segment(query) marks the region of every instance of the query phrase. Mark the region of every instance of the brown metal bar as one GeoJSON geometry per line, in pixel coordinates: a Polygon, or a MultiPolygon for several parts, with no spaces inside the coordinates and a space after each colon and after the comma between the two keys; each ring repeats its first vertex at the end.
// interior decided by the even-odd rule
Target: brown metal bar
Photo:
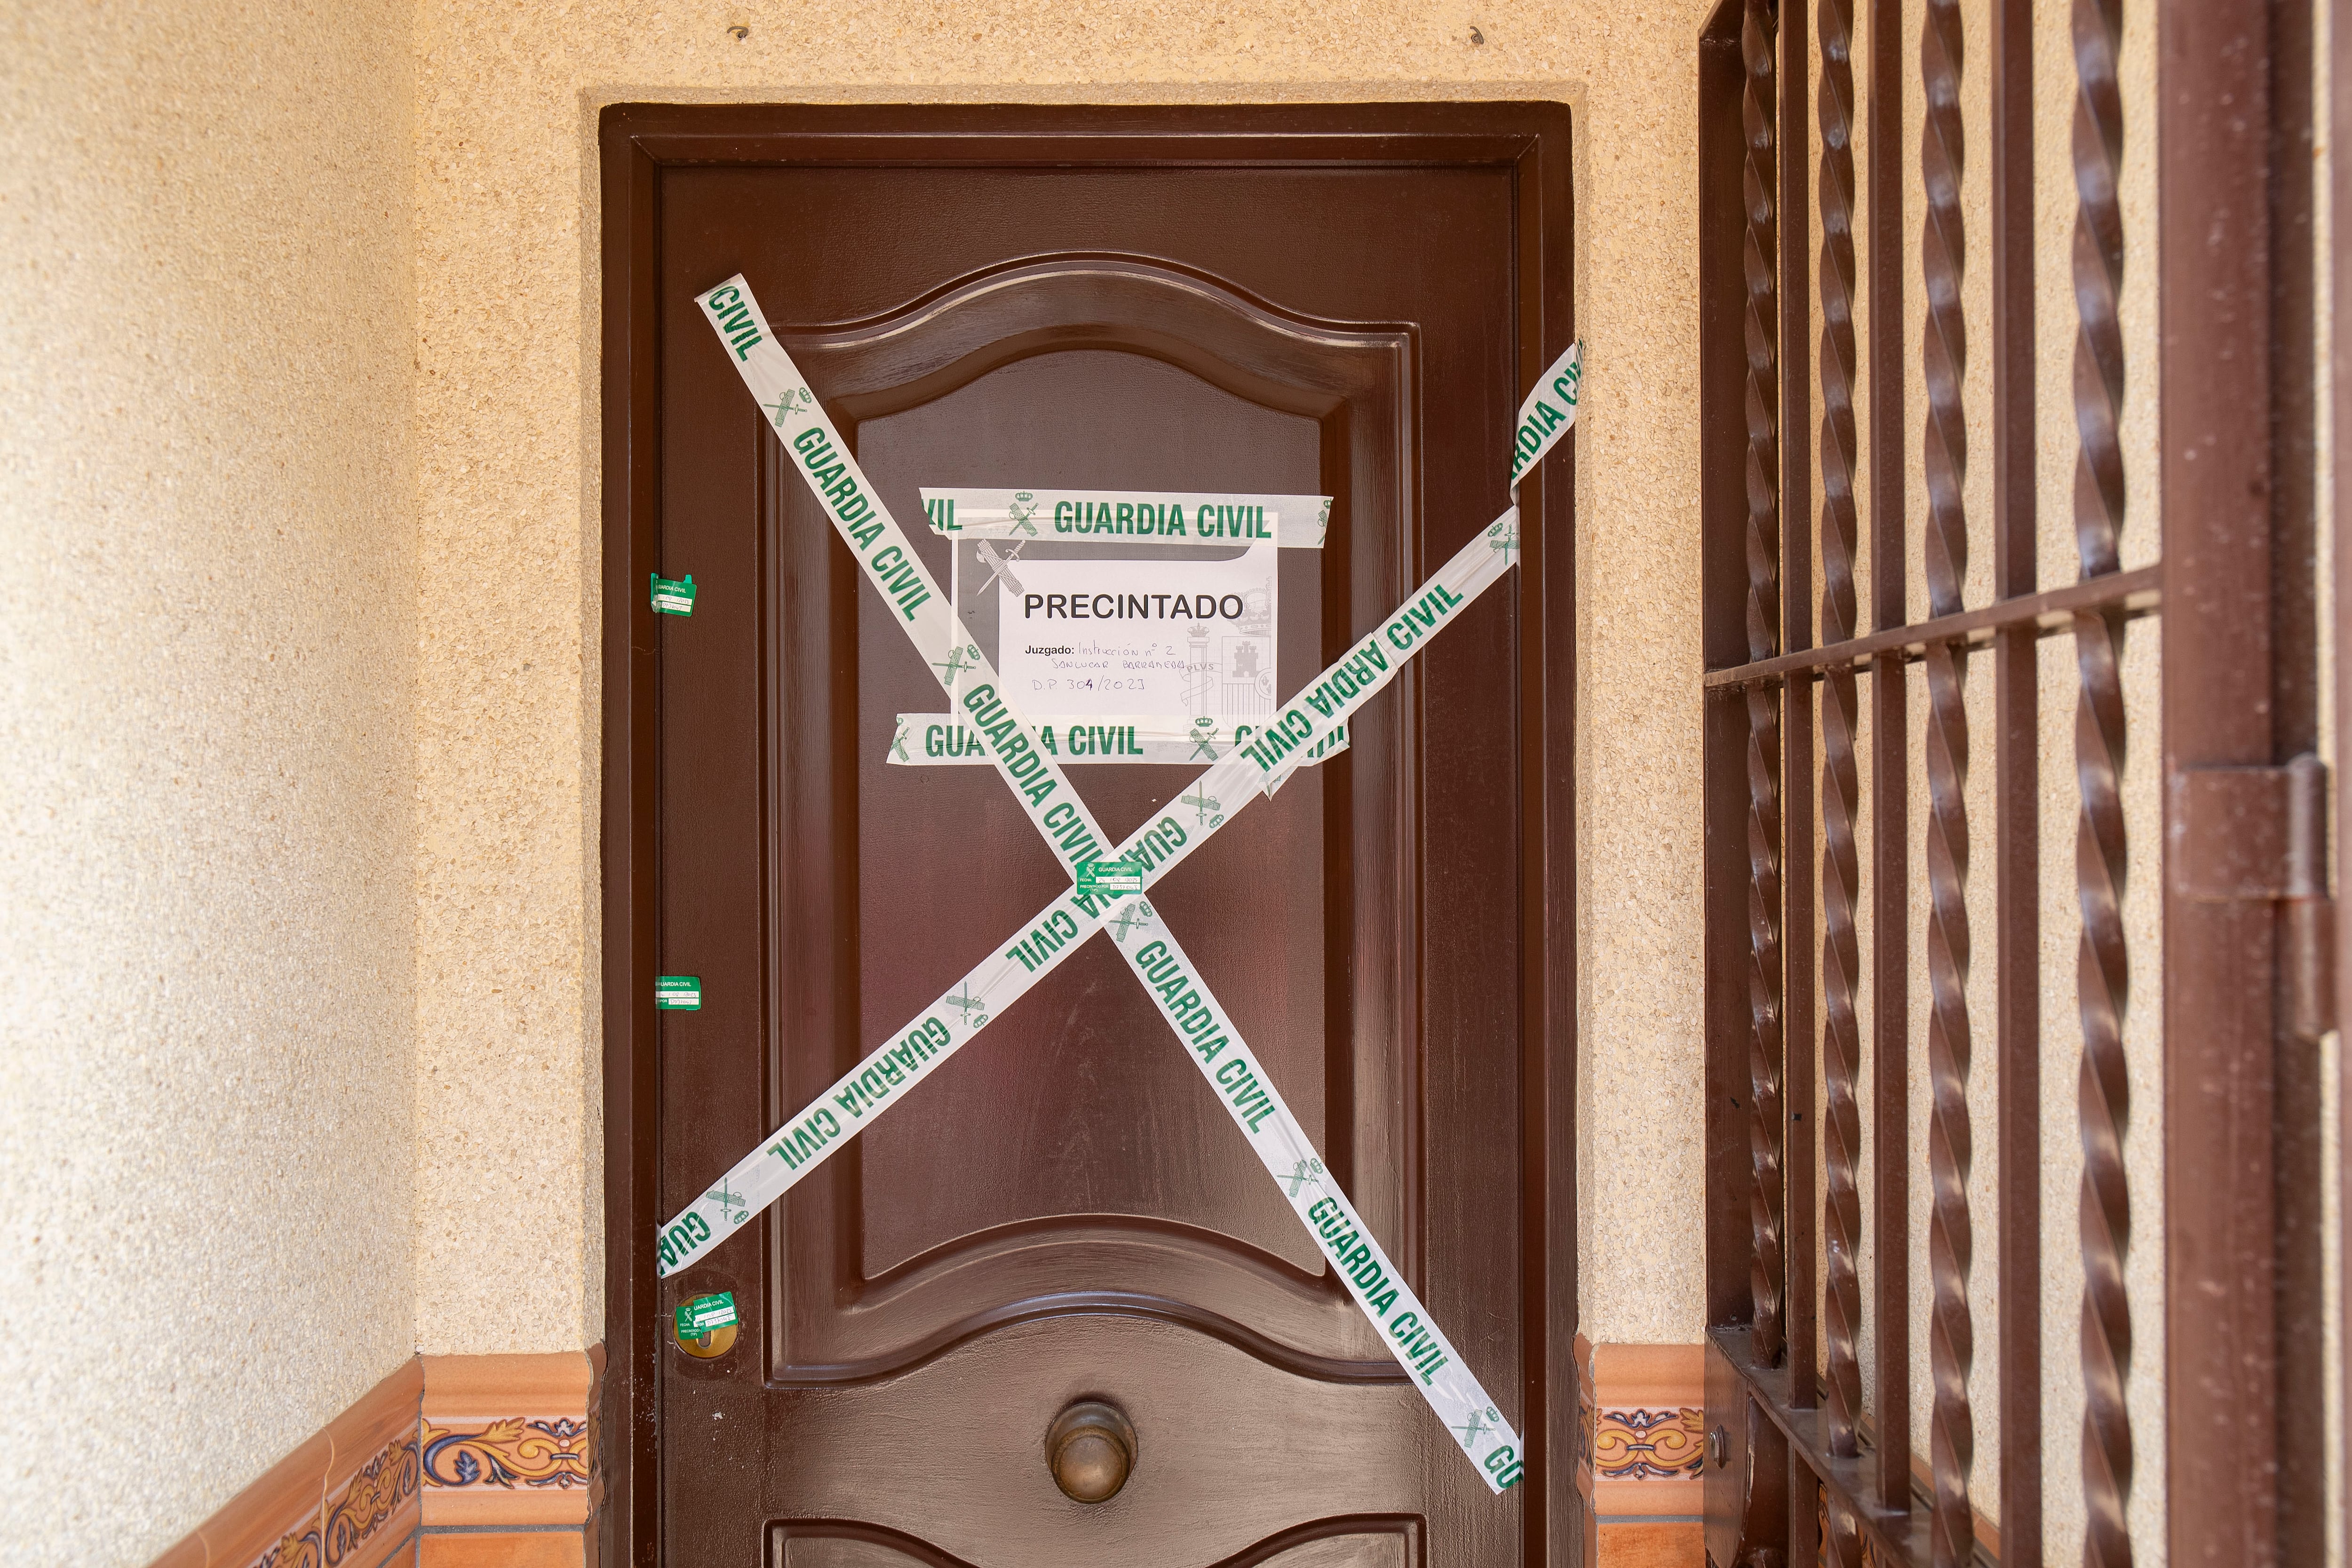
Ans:
{"type": "MultiPolygon", "coordinates": [[[[2039,724],[2036,627],[2006,627],[1994,636],[1995,1050],[1998,1094],[2000,1486],[2002,1568],[2042,1568],[2042,1353],[2039,724]]],[[[1995,595],[2004,599],[2031,598],[2037,585],[2037,537],[2032,108],[2032,0],[1995,0],[1990,16],[1991,288],[1995,342],[1991,345],[1995,595]]]]}
{"type": "MultiPolygon", "coordinates": [[[[1855,833],[1860,806],[1854,737],[1860,709],[1851,660],[1826,670],[1822,694],[1823,981],[1824,1173],[1826,1407],[1822,1442],[1828,1456],[1852,1461],[1859,1455],[1861,1300],[1856,1265],[1861,1247],[1858,994],[1862,984],[1856,920],[1862,890],[1855,833]]],[[[1854,284],[1852,26],[1852,0],[1821,0],[1820,45],[1823,63],[1818,115],[1822,150],[1818,178],[1822,233],[1821,255],[1822,538],[1822,637],[1837,647],[1851,646],[1858,625],[1854,566],[1857,554],[1854,284]]],[[[1844,1510],[1830,1507],[1825,1555],[1832,1568],[1858,1568],[1861,1547],[1844,1510]]]]}
{"type": "MultiPolygon", "coordinates": [[[[1974,1151],[1968,1095],[1972,1042],[1966,989],[1971,952],[1967,890],[1969,843],[1964,788],[1969,762],[1965,645],[1939,641],[1927,649],[1927,720],[1924,737],[1928,804],[1925,852],[1928,893],[1926,952],[1930,1003],[1927,1043],[1929,1087],[1928,1177],[1930,1541],[1935,1568],[1964,1568],[1974,1557],[1974,1520],[1968,1489],[1975,1444],[1969,1384],[1975,1345],[1968,1289],[1974,1246],[1968,1184],[1974,1151]]],[[[1967,349],[1962,286],[1969,251],[1959,194],[1966,147],[1961,104],[1962,37],[1958,0],[1927,0],[1921,35],[1921,279],[1925,301],[1921,360],[1927,400],[1921,452],[1927,507],[1922,564],[1932,614],[1960,614],[1969,542],[1964,489],[1969,453],[1962,391],[1967,349]]]]}
{"type": "MultiPolygon", "coordinates": [[[[1776,695],[1768,686],[1748,688],[1749,1028],[1750,1280],[1754,1354],[1766,1364],[1779,1362],[1784,1340],[1780,1089],[1781,1030],[1780,718],[1776,695]]],[[[1748,639],[1751,661],[1779,652],[1779,460],[1777,442],[1777,193],[1773,16],[1767,0],[1746,0],[1741,17],[1741,122],[1746,147],[1742,188],[1746,226],[1742,260],[1746,294],[1743,336],[1746,352],[1748,639]]]]}
{"type": "MultiPolygon", "coordinates": [[[[1907,1069],[1908,782],[1909,754],[1906,689],[1898,667],[1877,672],[1873,683],[1873,1089],[1874,1392],[1880,1437],[1874,1458],[1878,1494],[1886,1509],[1908,1510],[1910,1500],[1907,1069]]],[[[1881,631],[1906,622],[1906,574],[1903,289],[1907,248],[1903,228],[1902,0],[1875,0],[1870,31],[1869,256],[1873,620],[1881,631]]]]}
{"type": "MultiPolygon", "coordinates": [[[[1784,1193],[1786,1333],[1792,1389],[1801,1400],[1812,1399],[1817,1384],[1817,1128],[1811,1117],[1815,1088],[1816,978],[1811,959],[1816,936],[1815,802],[1814,798],[1815,701],[1811,680],[1793,678],[1784,683],[1783,1008],[1784,1193]]],[[[1806,104],[1811,55],[1806,0],[1780,0],[1780,300],[1782,647],[1794,652],[1813,645],[1809,231],[1806,104]]],[[[1791,1506],[1790,1529],[1811,1538],[1811,1511],[1791,1506]]],[[[1804,1561],[1793,1532],[1790,1562],[1804,1561]]]]}
{"type": "MultiPolygon", "coordinates": [[[[1879,1568],[1898,1568],[1927,1562],[1930,1550],[1927,1516],[1909,1510],[1909,1476],[1905,1477],[1902,1509],[1888,1510],[1880,1501],[1875,1447],[1860,1458],[1834,1456],[1827,1450],[1827,1410],[1793,1405],[1787,1369],[1759,1366],[1745,1356],[1744,1335],[1738,1330],[1714,1329],[1708,1334],[1739,1380],[1745,1394],[1780,1433],[1788,1444],[1792,1474],[1810,1474],[1824,1491],[1832,1539],[1850,1531],[1857,1561],[1864,1551],[1879,1568]]],[[[1792,1512],[1800,1499],[1791,1495],[1792,1512]]]]}
{"type": "MultiPolygon", "coordinates": [[[[2279,763],[2274,691],[2273,307],[2274,271],[2271,79],[2275,7],[2267,0],[2203,0],[2158,9],[2157,166],[2159,184],[2160,455],[2163,542],[2173,590],[2166,610],[2161,732],[2167,779],[2179,780],[2188,769],[2279,763]]],[[[2280,1562],[2273,1131],[2277,908],[2263,900],[2205,901],[2169,889],[2164,905],[2165,1453],[2169,1563],[2256,1567],[2280,1562]]],[[[2086,1128],[2119,1099],[2121,1068],[2086,1056],[2086,1128]]],[[[2086,1301],[2085,1351],[2130,1330],[2117,1293],[2086,1301]]],[[[2128,1218],[2105,1183],[2085,1193],[2086,1243],[2094,1218],[2116,1232],[2128,1218]]],[[[2130,1476],[2130,1434],[2116,1413],[2093,1427],[2100,1454],[2119,1438],[2125,1480],[2130,1476]]],[[[2095,1416],[2105,1416],[2112,1373],[2103,1354],[2089,1368],[2095,1416]]]]}
{"type": "MultiPolygon", "coordinates": [[[[2315,0],[2273,0],[2269,15],[2270,161],[2269,249],[2270,427],[2273,433],[2271,671],[2272,761],[2307,757],[2316,781],[2320,743],[2318,506],[2320,493],[2317,267],[2323,256],[2314,242],[2317,174],[2315,0]]],[[[2319,978],[2326,872],[2315,867],[2300,897],[2278,909],[2281,994],[2293,999],[2277,1011],[2280,1047],[2274,1054],[2273,1159],[2276,1243],[2275,1357],[2280,1369],[2275,1443],[2279,1559],[2289,1563],[2322,1561],[2326,1555],[2327,1388],[2309,1372],[2326,1363],[2324,1244],[2326,1164],[2322,1039],[2330,1024],[2311,982],[2319,978]]]]}
{"type": "MultiPolygon", "coordinates": [[[[1745,0],[1720,0],[1698,41],[1699,147],[1700,400],[1709,414],[1700,421],[1701,640],[1706,667],[1738,665],[1748,658],[1746,432],[1740,410],[1748,371],[1743,342],[1745,216],[1740,189],[1747,153],[1738,111],[1746,78],[1738,40],[1745,0]]],[[[1752,1316],[1748,1047],[1749,1030],[1746,750],[1748,737],[1744,692],[1708,691],[1703,704],[1706,1152],[1705,1310],[1708,1324],[1746,1323],[1752,1316]]]]}
{"type": "MultiPolygon", "coordinates": [[[[2111,613],[2084,612],[2075,624],[2078,684],[2075,760],[2080,805],[2075,861],[2081,921],[2077,992],[2082,1048],[2077,1123],[2084,1153],[2079,1227],[2084,1280],[2080,1343],[2086,1404],[2082,1438],[2086,1568],[2129,1568],[2133,1556],[2126,1514],[2135,1460],[2126,1387],[2131,1359],[2132,1326],[2124,1275],[2130,1234],[2130,1205],[2122,1149],[2128,1121],[2128,1080],[2122,1033],[2129,966],[2120,909],[2127,859],[2119,777],[2125,756],[2124,710],[2119,668],[2123,624],[2111,613]]],[[[2122,331],[2117,312],[2125,257],[2118,193],[2124,126],[2116,66],[2123,0],[2073,0],[2076,87],[2073,157],[2078,195],[2072,267],[2077,319],[2073,385],[2078,439],[2074,521],[2082,577],[2116,573],[2126,499],[2119,426],[2126,382],[2122,331]]]]}
{"type": "Polygon", "coordinates": [[[2164,574],[2160,563],[2004,599],[1966,611],[1834,642],[1817,649],[1706,671],[1702,681],[1709,689],[1744,686],[1761,681],[1777,681],[1795,673],[1823,675],[1838,670],[1893,666],[1942,643],[1990,644],[2006,631],[2071,632],[2080,611],[2112,612],[2128,618],[2157,608],[2162,604],[2164,574]]]}
{"type": "MultiPolygon", "coordinates": [[[[2352,486],[2338,480],[2334,487],[2334,513],[2325,525],[2332,528],[2335,727],[2334,772],[2336,837],[2335,879],[2339,902],[2352,888],[2352,768],[2347,765],[2343,736],[2352,735],[2352,686],[2345,677],[2352,644],[2352,486]]],[[[2329,15],[2331,104],[2330,121],[2330,226],[2328,256],[2334,301],[2352,300],[2352,161],[2340,151],[2352,145],[2352,0],[2332,0],[2329,15]]],[[[2352,452],[2352,310],[2339,306],[2333,311],[2330,373],[2334,452],[2352,452]]],[[[2339,1301],[2352,1302],[2352,1160],[2338,1160],[2339,1301]]],[[[2338,1148],[2352,1148],[2352,1054],[2338,1052],[2338,1148]]],[[[2352,999],[2352,921],[2339,912],[2336,926],[2336,995],[2352,999]]],[[[2352,1444],[2346,1444],[2339,1463],[2339,1526],[2352,1541],[2352,1444]]],[[[2352,1357],[2340,1357],[2338,1407],[2352,1411],[2352,1357]]]]}

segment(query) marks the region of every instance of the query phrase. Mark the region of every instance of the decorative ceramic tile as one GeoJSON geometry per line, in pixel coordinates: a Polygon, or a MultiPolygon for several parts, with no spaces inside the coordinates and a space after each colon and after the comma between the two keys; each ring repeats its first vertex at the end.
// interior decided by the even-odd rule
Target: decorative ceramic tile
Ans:
{"type": "Polygon", "coordinates": [[[601,1358],[587,1352],[426,1357],[420,1458],[425,1527],[581,1524],[590,1518],[600,1492],[594,1461],[593,1403],[601,1358]]]}
{"type": "Polygon", "coordinates": [[[1688,1407],[1666,1409],[1604,1408],[1597,1412],[1591,1453],[1597,1478],[1609,1480],[1688,1480],[1701,1476],[1706,1445],[1704,1409],[1688,1407]]]}
{"type": "Polygon", "coordinates": [[[591,1482],[592,1432],[587,1418],[533,1419],[518,1415],[457,1429],[439,1427],[428,1417],[423,1422],[422,1475],[427,1487],[454,1488],[492,1485],[507,1488],[586,1488],[591,1482]]]}
{"type": "Polygon", "coordinates": [[[415,1500],[420,1485],[420,1442],[413,1436],[390,1442],[352,1479],[341,1496],[329,1501],[322,1534],[326,1568],[337,1568],[359,1561],[378,1534],[392,1528],[405,1507],[415,1500]]]}
{"type": "Polygon", "coordinates": [[[323,1568],[324,1559],[320,1519],[315,1515],[304,1524],[284,1535],[277,1545],[253,1560],[250,1568],[323,1568]]]}

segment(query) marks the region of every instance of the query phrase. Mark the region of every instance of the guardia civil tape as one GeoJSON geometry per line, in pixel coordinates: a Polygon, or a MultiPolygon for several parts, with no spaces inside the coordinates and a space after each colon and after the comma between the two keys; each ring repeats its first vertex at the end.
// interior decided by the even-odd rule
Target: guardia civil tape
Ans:
{"type": "MultiPolygon", "coordinates": [[[[701,301],[761,405],[808,471],[804,476],[856,552],[887,540],[866,568],[908,623],[919,650],[946,653],[930,660],[943,685],[981,721],[997,763],[1067,866],[1099,857],[1100,832],[991,680],[957,679],[960,669],[987,675],[975,648],[949,615],[945,644],[924,637],[940,598],[781,349],[739,277],[701,301]]],[[[1301,1203],[1300,1158],[1312,1160],[1313,1150],[1229,1025],[1204,1055],[1205,1030],[1223,1019],[1205,987],[1183,983],[1190,967],[1171,935],[1158,939],[1149,961],[1128,950],[1123,928],[1119,945],[1181,1037],[1189,1039],[1239,1126],[1255,1141],[1272,1131],[1292,1155],[1289,1172],[1269,1162],[1367,1313],[1388,1332],[1400,1359],[1496,1491],[1518,1477],[1517,1438],[1387,1263],[1336,1190],[1301,1203]]],[[[1201,801],[1220,773],[1233,773],[1234,808],[1272,787],[1333,736],[1426,636],[1508,569],[1518,539],[1513,510],[1448,563],[1385,631],[1396,659],[1363,646],[1307,688],[1306,709],[1287,706],[1267,735],[1213,767],[1195,792],[1201,801]]],[[[1005,954],[1022,965],[1021,975],[992,960],[899,1041],[889,1042],[835,1086],[834,1100],[856,1119],[922,1076],[1104,921],[1102,901],[1073,891],[1050,909],[1005,954]]],[[[667,1226],[660,1238],[665,1275],[684,1267],[730,1228],[775,1198],[849,1131],[823,1100],[667,1226]]],[[[1118,853],[1157,878],[1232,815],[1224,812],[1189,835],[1172,816],[1144,826],[1118,853]]],[[[1520,473],[1564,434],[1573,415],[1578,363],[1574,349],[1546,374],[1551,395],[1570,411],[1523,444],[1520,473]]],[[[1150,908],[1139,900],[1120,916],[1125,923],[1150,908]]],[[[1521,419],[1547,391],[1540,382],[1521,419]]]]}
{"type": "MultiPolygon", "coordinates": [[[[1106,763],[1211,764],[1258,733],[1261,724],[1202,718],[1186,724],[1144,716],[1113,716],[1038,726],[1040,744],[1066,766],[1106,763]]],[[[988,765],[985,738],[964,719],[952,711],[942,713],[901,713],[886,751],[885,762],[895,766],[947,766],[988,765]]],[[[1347,750],[1349,742],[1343,727],[1301,763],[1310,765],[1347,750]]]]}
{"type": "Polygon", "coordinates": [[[1184,545],[1272,542],[1286,548],[1321,549],[1328,530],[1332,497],[1213,492],[1111,492],[1045,489],[990,489],[923,487],[920,490],[928,522],[938,534],[969,538],[1184,545]]]}

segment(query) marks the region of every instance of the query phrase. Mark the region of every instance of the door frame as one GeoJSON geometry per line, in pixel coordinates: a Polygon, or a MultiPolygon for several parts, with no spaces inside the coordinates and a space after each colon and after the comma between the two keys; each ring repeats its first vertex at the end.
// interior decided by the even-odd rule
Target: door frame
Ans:
{"type": "MultiPolygon", "coordinates": [[[[602,216],[603,612],[602,985],[606,1362],[595,1454],[600,1561],[651,1568],[659,1562],[657,1285],[653,1245],[659,1152],[658,1027],[651,984],[658,958],[656,621],[639,587],[656,566],[661,512],[659,357],[656,298],[660,170],[678,165],[1181,167],[1505,167],[1513,174],[1520,278],[1541,280],[1516,301],[1519,381],[1528,383],[1574,341],[1570,112],[1558,102],[1208,107],[859,106],[614,104],[599,117],[602,216]]],[[[1521,846],[1522,949],[1542,956],[1522,969],[1522,1217],[1529,1240],[1523,1265],[1523,1426],[1528,1449],[1528,1563],[1580,1563],[1581,1506],[1575,1486],[1577,1280],[1575,1156],[1574,479],[1572,448],[1521,481],[1524,554],[1510,602],[1540,630],[1523,640],[1517,678],[1520,731],[1540,739],[1521,750],[1520,820],[1538,826],[1521,846]]]]}

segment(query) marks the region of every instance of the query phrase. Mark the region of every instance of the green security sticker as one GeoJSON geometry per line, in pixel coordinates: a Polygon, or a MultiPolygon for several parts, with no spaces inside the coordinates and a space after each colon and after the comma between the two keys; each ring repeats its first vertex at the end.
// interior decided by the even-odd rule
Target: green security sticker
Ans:
{"type": "Polygon", "coordinates": [[[677,1331],[682,1336],[700,1335],[722,1328],[738,1325],[739,1316],[732,1292],[721,1292],[696,1297],[680,1305],[676,1313],[677,1331]]]}
{"type": "Polygon", "coordinates": [[[691,616],[697,591],[691,574],[680,580],[663,579],[658,574],[651,574],[651,605],[656,613],[687,616],[691,616]]]}
{"type": "Polygon", "coordinates": [[[657,1010],[699,1010],[701,1004],[701,990],[698,976],[665,975],[656,977],[656,1002],[657,1010]]]}
{"type": "Polygon", "coordinates": [[[1092,861],[1079,865],[1076,873],[1076,891],[1083,896],[1116,896],[1139,893],[1143,890],[1144,862],[1138,857],[1126,859],[1092,861]]]}

